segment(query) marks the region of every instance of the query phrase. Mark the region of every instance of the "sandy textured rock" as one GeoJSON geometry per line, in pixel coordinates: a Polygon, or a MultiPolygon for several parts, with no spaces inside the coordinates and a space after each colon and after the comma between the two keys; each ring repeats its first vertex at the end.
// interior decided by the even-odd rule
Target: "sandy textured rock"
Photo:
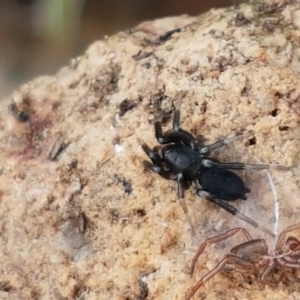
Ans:
{"type": "MultiPolygon", "coordinates": [[[[200,277],[213,267],[232,246],[241,242],[242,238],[238,236],[212,247],[199,261],[192,279],[188,274],[191,260],[200,243],[206,238],[238,226],[246,227],[253,236],[266,238],[271,248],[275,243],[262,233],[197,196],[193,187],[186,192],[186,200],[198,233],[192,238],[189,226],[176,197],[176,184],[144,169],[142,160],[147,158],[139,146],[138,137],[152,146],[157,145],[151,120],[158,115],[164,117],[166,128],[170,128],[169,117],[174,109],[174,99],[179,91],[187,92],[182,104],[182,126],[196,134],[202,134],[210,143],[234,133],[254,131],[254,136],[240,141],[214,152],[215,156],[223,160],[272,163],[294,167],[290,171],[248,172],[244,174],[247,185],[252,189],[248,201],[234,204],[244,213],[276,233],[299,220],[300,210],[299,134],[300,96],[300,38],[299,23],[300,5],[280,1],[274,5],[249,4],[233,9],[214,10],[195,18],[184,16],[147,22],[131,30],[94,43],[83,56],[77,58],[55,75],[40,77],[22,86],[6,102],[2,102],[0,118],[1,134],[0,228],[1,240],[0,299],[183,299],[200,277]]],[[[274,288],[262,287],[254,280],[252,284],[236,272],[222,272],[200,289],[195,299],[299,299],[299,291],[295,286],[281,284],[274,288]]]]}

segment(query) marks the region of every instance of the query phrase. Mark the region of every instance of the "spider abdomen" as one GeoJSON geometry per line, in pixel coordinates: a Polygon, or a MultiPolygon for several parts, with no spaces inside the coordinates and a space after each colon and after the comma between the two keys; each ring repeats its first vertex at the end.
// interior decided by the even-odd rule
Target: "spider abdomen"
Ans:
{"type": "Polygon", "coordinates": [[[238,175],[231,171],[214,167],[206,168],[200,172],[198,179],[201,186],[203,190],[208,192],[212,194],[218,198],[223,200],[230,201],[241,199],[246,200],[247,198],[246,193],[250,192],[250,188],[246,187],[242,179],[238,175]]]}

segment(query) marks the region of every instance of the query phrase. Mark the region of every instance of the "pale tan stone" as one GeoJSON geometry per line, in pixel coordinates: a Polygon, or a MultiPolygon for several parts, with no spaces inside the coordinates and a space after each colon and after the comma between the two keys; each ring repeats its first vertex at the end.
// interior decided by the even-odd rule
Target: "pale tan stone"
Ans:
{"type": "MultiPolygon", "coordinates": [[[[299,181],[300,114],[299,15],[300,4],[292,1],[278,1],[277,5],[260,7],[256,4],[246,4],[236,8],[213,10],[198,17],[181,16],[144,23],[133,29],[94,43],[82,56],[73,60],[55,75],[37,78],[19,88],[10,98],[2,102],[0,117],[1,172],[0,191],[0,248],[1,268],[0,273],[1,299],[144,299],[141,286],[148,287],[148,299],[183,299],[201,276],[210,270],[231,247],[241,242],[242,237],[234,237],[214,247],[199,259],[193,279],[188,274],[192,258],[198,247],[205,239],[238,226],[246,227],[254,238],[266,237],[271,249],[275,242],[260,232],[204,200],[197,197],[193,188],[186,192],[186,201],[197,231],[196,236],[191,238],[190,229],[176,196],[176,184],[144,169],[141,161],[147,158],[139,146],[138,137],[147,142],[151,147],[157,145],[154,135],[153,125],[148,122],[162,109],[167,115],[174,107],[172,101],[179,91],[187,91],[181,108],[183,128],[204,135],[209,143],[241,131],[253,131],[257,142],[249,146],[249,137],[212,153],[223,160],[271,163],[293,167],[290,171],[253,172],[245,174],[246,183],[252,189],[247,202],[239,201],[235,205],[244,213],[272,231],[279,232],[286,227],[299,221],[300,211],[299,181]],[[160,41],[158,37],[175,28],[181,28],[181,32],[175,33],[166,41],[160,41]],[[120,104],[127,99],[133,105],[130,111],[120,111],[120,104]],[[279,220],[276,222],[275,203],[277,197],[279,204],[279,220]],[[132,59],[141,50],[140,56],[150,52],[148,58],[132,59]]],[[[274,288],[268,287],[261,289],[259,283],[248,284],[239,272],[219,274],[198,291],[195,299],[299,299],[299,289],[281,284],[274,288]]]]}

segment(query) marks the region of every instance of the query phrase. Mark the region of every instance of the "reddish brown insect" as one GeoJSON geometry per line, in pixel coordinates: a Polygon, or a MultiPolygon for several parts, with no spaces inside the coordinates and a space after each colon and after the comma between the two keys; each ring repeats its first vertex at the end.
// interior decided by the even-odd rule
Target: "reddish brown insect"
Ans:
{"type": "Polygon", "coordinates": [[[270,255],[268,247],[264,239],[253,239],[247,230],[243,228],[235,228],[225,233],[206,240],[199,248],[193,259],[191,269],[191,275],[193,274],[196,262],[207,246],[224,240],[240,232],[244,235],[246,242],[238,245],[231,249],[230,254],[227,254],[212,270],[202,277],[186,297],[186,300],[191,299],[198,289],[207,281],[213,277],[222,270],[229,264],[234,267],[238,267],[247,270],[258,270],[260,275],[260,280],[264,283],[272,286],[278,284],[284,277],[296,281],[300,281],[300,278],[293,274],[296,269],[300,269],[300,241],[296,238],[292,236],[287,237],[288,233],[298,229],[300,229],[300,222],[286,228],[279,236],[275,248],[270,255]],[[275,273],[280,275],[275,280],[275,273]]]}

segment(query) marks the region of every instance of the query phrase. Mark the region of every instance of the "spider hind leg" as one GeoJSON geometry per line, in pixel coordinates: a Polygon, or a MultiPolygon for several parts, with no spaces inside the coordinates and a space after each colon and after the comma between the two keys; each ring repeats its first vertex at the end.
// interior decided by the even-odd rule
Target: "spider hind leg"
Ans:
{"type": "Polygon", "coordinates": [[[216,196],[208,192],[201,189],[197,189],[197,195],[209,201],[214,203],[228,212],[233,215],[241,219],[269,235],[273,237],[275,237],[274,233],[262,226],[250,218],[240,212],[234,207],[230,205],[225,201],[216,197],[216,196]]]}

